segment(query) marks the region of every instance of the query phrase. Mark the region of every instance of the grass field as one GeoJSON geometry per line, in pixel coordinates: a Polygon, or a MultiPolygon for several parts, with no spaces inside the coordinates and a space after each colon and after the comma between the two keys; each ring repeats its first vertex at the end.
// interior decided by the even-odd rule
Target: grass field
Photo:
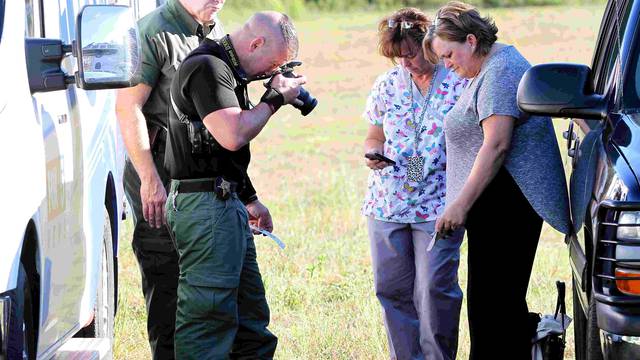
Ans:
{"type": "MultiPolygon", "coordinates": [[[[373,291],[369,249],[364,218],[359,213],[368,171],[363,162],[362,143],[367,125],[360,117],[368,91],[376,76],[389,67],[389,63],[376,54],[375,24],[382,14],[361,12],[342,14],[310,14],[296,23],[301,43],[302,72],[310,78],[307,88],[319,99],[320,104],[312,114],[304,118],[291,108],[280,111],[252,144],[253,158],[250,173],[259,195],[273,215],[276,233],[288,244],[283,252],[269,238],[256,237],[260,264],[272,313],[272,330],[279,338],[277,359],[388,359],[380,309],[373,291]]],[[[514,45],[533,63],[556,61],[589,63],[604,5],[591,5],[582,7],[559,7],[500,9],[486,11],[498,22],[500,41],[514,45]]],[[[115,359],[150,359],[146,335],[146,318],[138,269],[130,247],[131,223],[127,222],[120,240],[120,304],[116,324],[115,359]]],[[[545,225],[528,293],[530,310],[551,313],[555,304],[555,280],[562,280],[571,285],[567,252],[561,235],[545,225]]],[[[469,345],[465,311],[463,307],[458,358],[467,359],[469,345]]],[[[233,14],[222,14],[228,31],[233,30],[243,19],[233,14]]],[[[463,259],[459,273],[462,289],[466,287],[466,265],[463,259]]],[[[566,359],[573,359],[573,336],[570,328],[566,359]]],[[[556,123],[559,130],[567,124],[559,119],[556,123]]],[[[570,309],[571,298],[569,289],[567,301],[570,309]]],[[[467,246],[462,246],[464,260],[467,246]]]]}

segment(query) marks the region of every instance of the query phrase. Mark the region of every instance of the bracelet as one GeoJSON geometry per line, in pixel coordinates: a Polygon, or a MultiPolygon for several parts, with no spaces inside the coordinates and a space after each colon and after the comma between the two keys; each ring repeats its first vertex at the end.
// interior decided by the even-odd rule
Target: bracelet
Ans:
{"type": "Polygon", "coordinates": [[[263,95],[260,100],[260,102],[263,102],[270,106],[273,115],[280,107],[284,105],[284,96],[277,90],[272,88],[268,88],[263,95]]]}

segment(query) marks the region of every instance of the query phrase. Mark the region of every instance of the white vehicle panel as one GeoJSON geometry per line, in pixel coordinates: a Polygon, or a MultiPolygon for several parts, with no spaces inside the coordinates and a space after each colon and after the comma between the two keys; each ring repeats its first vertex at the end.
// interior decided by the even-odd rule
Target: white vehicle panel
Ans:
{"type": "MultiPolygon", "coordinates": [[[[70,45],[75,38],[77,13],[88,3],[127,4],[139,11],[141,4],[136,0],[33,0],[29,13],[25,13],[25,1],[7,0],[0,46],[0,67],[11,70],[2,73],[0,91],[0,159],[3,171],[0,181],[4,205],[0,210],[3,240],[0,249],[0,294],[15,289],[25,234],[30,222],[36,235],[35,271],[40,279],[39,290],[38,359],[49,359],[80,329],[92,319],[102,267],[102,249],[105,215],[105,201],[112,217],[114,254],[117,254],[118,234],[124,195],[122,184],[125,152],[115,116],[115,90],[84,91],[72,84],[63,90],[52,91],[50,87],[32,95],[29,86],[29,75],[41,75],[36,71],[28,70],[27,64],[42,60],[25,57],[25,19],[33,20],[31,36],[40,36],[40,23],[45,25],[44,38],[61,40],[63,44],[70,45]]],[[[74,75],[77,59],[69,54],[62,62],[62,68],[67,75],[74,75]]],[[[156,0],[142,0],[146,8],[156,0]]]]}
{"type": "Polygon", "coordinates": [[[0,45],[0,68],[12,70],[0,72],[0,82],[6,86],[0,86],[0,154],[7,154],[2,157],[2,176],[0,176],[0,187],[3,191],[7,206],[0,208],[0,216],[3,230],[2,251],[0,251],[0,292],[15,288],[19,259],[20,246],[28,223],[44,200],[46,191],[44,149],[41,127],[33,111],[34,106],[28,85],[24,47],[24,26],[25,22],[24,3],[19,1],[6,1],[4,28],[0,45]]]}

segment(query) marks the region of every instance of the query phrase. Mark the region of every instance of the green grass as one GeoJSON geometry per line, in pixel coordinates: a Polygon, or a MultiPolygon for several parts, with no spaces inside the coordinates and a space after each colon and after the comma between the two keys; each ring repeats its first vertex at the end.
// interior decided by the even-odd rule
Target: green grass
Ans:
{"type": "MultiPolygon", "coordinates": [[[[276,233],[286,242],[287,247],[283,252],[268,238],[256,237],[258,256],[272,314],[272,330],[280,339],[276,357],[280,359],[386,359],[388,355],[380,308],[374,295],[369,248],[364,218],[359,213],[368,171],[363,162],[361,145],[367,125],[360,117],[368,91],[375,77],[389,67],[389,63],[376,54],[375,24],[383,14],[379,12],[337,14],[307,14],[296,23],[301,43],[300,57],[305,63],[301,71],[310,77],[307,89],[319,99],[319,107],[309,117],[301,117],[297,111],[287,108],[280,111],[252,143],[253,158],[250,173],[259,195],[273,215],[276,233]]],[[[501,41],[516,45],[532,63],[552,61],[590,62],[603,5],[594,6],[493,9],[489,12],[496,20],[501,41]]],[[[130,248],[131,226],[128,221],[120,240],[120,304],[116,324],[115,359],[149,359],[146,337],[146,319],[138,269],[130,248]]],[[[531,310],[546,313],[553,311],[555,304],[555,280],[563,280],[570,286],[570,271],[566,247],[560,234],[545,225],[531,280],[528,297],[531,310]]],[[[467,359],[469,345],[465,311],[463,307],[458,358],[467,359]]],[[[231,12],[222,16],[229,32],[245,18],[231,12]]],[[[460,277],[462,289],[466,287],[466,246],[463,245],[460,277]]],[[[571,329],[566,358],[573,359],[573,338],[571,329]]],[[[555,123],[561,132],[568,122],[559,119],[555,123]]],[[[252,90],[254,100],[259,96],[260,84],[252,90]]],[[[568,290],[567,306],[571,309],[571,296],[568,290]]],[[[507,281],[507,268],[502,281],[507,281]]]]}

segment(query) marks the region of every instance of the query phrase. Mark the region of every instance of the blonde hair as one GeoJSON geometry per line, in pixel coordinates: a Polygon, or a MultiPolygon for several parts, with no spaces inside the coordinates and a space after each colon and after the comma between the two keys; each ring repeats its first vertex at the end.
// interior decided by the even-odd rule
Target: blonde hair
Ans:
{"type": "Polygon", "coordinates": [[[434,23],[429,28],[423,42],[423,49],[426,55],[433,54],[431,47],[431,43],[434,37],[438,37],[445,40],[458,42],[460,43],[465,42],[468,35],[473,34],[477,40],[477,44],[474,54],[481,56],[487,55],[490,52],[492,45],[496,42],[498,29],[491,17],[482,17],[476,8],[471,5],[462,2],[452,1],[438,9],[434,23]]]}

